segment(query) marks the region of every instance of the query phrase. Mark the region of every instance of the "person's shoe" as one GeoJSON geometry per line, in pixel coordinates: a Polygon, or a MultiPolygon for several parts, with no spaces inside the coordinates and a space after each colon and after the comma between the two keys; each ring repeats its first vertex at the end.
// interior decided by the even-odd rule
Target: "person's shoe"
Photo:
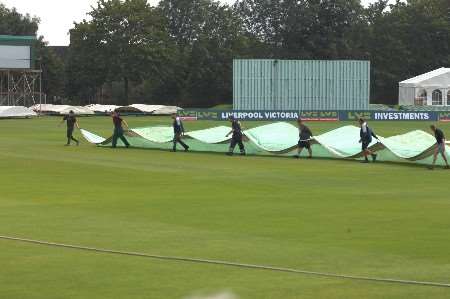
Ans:
{"type": "Polygon", "coordinates": [[[450,169],[450,166],[448,165],[443,168],[445,169],[450,169]]]}
{"type": "Polygon", "coordinates": [[[371,155],[372,157],[372,161],[375,162],[376,162],[377,158],[377,154],[373,154],[371,155]]]}
{"type": "Polygon", "coordinates": [[[227,152],[226,155],[231,156],[233,156],[233,153],[231,152],[227,152]]]}
{"type": "Polygon", "coordinates": [[[246,152],[241,152],[240,154],[241,156],[245,156],[246,154],[246,152]]]}
{"type": "Polygon", "coordinates": [[[130,146],[129,144],[124,147],[128,148],[130,147],[130,146]]]}
{"type": "Polygon", "coordinates": [[[310,159],[314,158],[311,156],[306,157],[309,159],[310,159]]]}
{"type": "Polygon", "coordinates": [[[184,151],[187,152],[189,151],[189,147],[186,147],[184,151]]]}
{"type": "Polygon", "coordinates": [[[298,155],[294,155],[293,158],[298,159],[301,157],[298,155]]]}
{"type": "Polygon", "coordinates": [[[359,163],[369,163],[369,161],[367,160],[363,160],[359,163]]]}
{"type": "Polygon", "coordinates": [[[70,146],[70,144],[68,143],[63,146],[70,146]]]}

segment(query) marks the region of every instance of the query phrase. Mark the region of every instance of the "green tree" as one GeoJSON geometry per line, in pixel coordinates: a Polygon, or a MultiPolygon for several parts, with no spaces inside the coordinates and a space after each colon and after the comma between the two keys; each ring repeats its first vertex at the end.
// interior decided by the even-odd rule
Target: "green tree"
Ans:
{"type": "Polygon", "coordinates": [[[95,40],[97,48],[102,54],[107,66],[107,80],[114,81],[122,80],[124,85],[124,99],[123,104],[128,104],[129,88],[129,81],[140,82],[147,76],[157,74],[163,65],[167,43],[166,42],[167,35],[165,29],[165,22],[156,9],[150,6],[146,0],[127,0],[123,1],[117,0],[99,0],[97,7],[89,14],[93,17],[91,23],[96,36],[95,40]]]}
{"type": "Polygon", "coordinates": [[[40,20],[36,17],[32,17],[28,14],[24,15],[20,14],[15,8],[10,9],[0,2],[0,34],[7,35],[36,35],[38,28],[40,20]]]}
{"type": "Polygon", "coordinates": [[[149,78],[157,78],[164,65],[167,53],[167,36],[165,22],[156,8],[150,6],[146,0],[100,0],[95,8],[88,14],[92,17],[92,21],[84,21],[78,24],[71,31],[71,41],[68,68],[68,90],[71,95],[94,97],[97,89],[106,83],[123,82],[123,97],[121,104],[127,105],[129,101],[130,87],[131,82],[138,84],[149,78]]]}
{"type": "Polygon", "coordinates": [[[359,38],[363,35],[359,34],[364,27],[363,10],[359,0],[328,0],[324,1],[310,0],[289,1],[277,0],[270,1],[262,0],[240,0],[233,6],[244,22],[244,27],[247,33],[255,37],[266,45],[267,56],[275,58],[320,59],[350,58],[361,55],[361,50],[359,38]]]}
{"type": "Polygon", "coordinates": [[[43,40],[42,38],[37,42],[36,49],[36,55],[37,57],[36,68],[40,68],[42,71],[42,91],[47,95],[47,99],[50,101],[55,98],[59,98],[60,99],[65,97],[65,68],[64,63],[43,40]]]}
{"type": "Polygon", "coordinates": [[[93,24],[84,21],[75,25],[75,28],[71,30],[71,39],[68,57],[66,64],[66,92],[70,99],[74,99],[83,104],[96,99],[97,90],[106,82],[108,70],[108,60],[103,52],[105,50],[100,37],[93,24]]]}
{"type": "Polygon", "coordinates": [[[172,62],[171,69],[175,70],[169,84],[159,90],[166,90],[170,85],[174,104],[181,104],[191,106],[211,106],[217,103],[230,102],[232,98],[232,59],[241,55],[247,47],[247,40],[243,34],[240,18],[228,5],[224,5],[217,1],[205,0],[164,0],[160,2],[160,7],[167,21],[170,37],[176,46],[172,62]]]}

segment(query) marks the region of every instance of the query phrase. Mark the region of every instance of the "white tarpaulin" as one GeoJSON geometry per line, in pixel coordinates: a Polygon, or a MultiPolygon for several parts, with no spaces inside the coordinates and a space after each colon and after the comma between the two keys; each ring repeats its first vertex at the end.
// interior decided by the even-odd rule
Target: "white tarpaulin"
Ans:
{"type": "Polygon", "coordinates": [[[124,106],[110,105],[93,104],[89,104],[91,105],[84,106],[88,109],[94,112],[103,113],[107,113],[115,111],[115,110],[120,108],[124,106]]]}
{"type": "Polygon", "coordinates": [[[58,113],[62,110],[70,106],[66,105],[62,105],[44,104],[37,104],[32,106],[29,108],[36,112],[49,113],[58,113]]]}
{"type": "Polygon", "coordinates": [[[157,110],[166,107],[163,105],[155,105],[137,104],[133,104],[133,105],[122,107],[118,109],[118,111],[123,112],[128,112],[147,113],[152,113],[157,110]]]}
{"type": "Polygon", "coordinates": [[[38,115],[31,109],[23,106],[0,106],[0,118],[4,118],[25,117],[29,117],[38,115]]]}
{"type": "Polygon", "coordinates": [[[31,107],[30,107],[33,111],[38,112],[44,113],[63,114],[67,114],[71,111],[72,111],[77,115],[90,115],[95,113],[91,110],[85,107],[79,106],[62,105],[44,104],[37,104],[31,107]]]}
{"type": "Polygon", "coordinates": [[[75,114],[80,115],[88,115],[95,114],[95,112],[101,113],[105,113],[111,112],[117,110],[124,113],[145,113],[157,115],[169,115],[176,112],[182,109],[175,106],[153,105],[139,104],[135,104],[128,106],[107,105],[93,104],[85,106],[55,105],[51,104],[36,104],[30,108],[36,112],[56,114],[68,114],[71,109],[75,114]]]}
{"type": "Polygon", "coordinates": [[[154,111],[153,114],[156,115],[168,115],[172,114],[177,113],[178,110],[180,110],[182,109],[176,106],[165,106],[161,108],[154,111]]]}
{"type": "Polygon", "coordinates": [[[85,107],[81,106],[69,106],[64,109],[60,110],[59,114],[69,114],[70,111],[72,111],[77,115],[91,115],[95,113],[91,110],[85,107]]]}
{"type": "Polygon", "coordinates": [[[99,144],[105,141],[106,139],[102,137],[90,132],[83,129],[80,129],[81,132],[84,138],[89,142],[95,144],[99,144]]]}

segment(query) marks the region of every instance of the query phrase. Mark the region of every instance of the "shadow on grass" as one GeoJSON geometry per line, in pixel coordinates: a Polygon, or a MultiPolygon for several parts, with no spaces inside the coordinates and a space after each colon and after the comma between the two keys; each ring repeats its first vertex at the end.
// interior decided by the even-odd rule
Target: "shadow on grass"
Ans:
{"type": "MultiPolygon", "coordinates": [[[[237,151],[232,157],[226,156],[226,152],[197,151],[190,151],[186,152],[183,150],[179,150],[176,152],[174,152],[170,149],[163,149],[140,147],[134,147],[126,148],[122,146],[119,146],[113,150],[125,151],[126,150],[140,151],[161,152],[171,153],[175,155],[180,154],[209,156],[234,158],[239,157],[239,158],[256,159],[280,159],[296,161],[296,160],[305,161],[331,161],[339,163],[352,163],[355,165],[361,165],[362,167],[366,167],[370,164],[379,165],[383,165],[400,166],[408,168],[419,169],[426,169],[429,165],[410,162],[376,161],[378,162],[361,163],[362,159],[357,160],[353,159],[349,159],[328,157],[313,157],[312,159],[308,159],[305,155],[297,159],[293,156],[285,155],[279,155],[279,156],[268,154],[261,154],[257,155],[253,154],[248,154],[242,157],[237,151]]],[[[98,146],[98,148],[108,149],[112,149],[111,147],[103,146],[98,146]]],[[[436,166],[436,170],[442,169],[445,170],[442,166],[436,166]]]]}

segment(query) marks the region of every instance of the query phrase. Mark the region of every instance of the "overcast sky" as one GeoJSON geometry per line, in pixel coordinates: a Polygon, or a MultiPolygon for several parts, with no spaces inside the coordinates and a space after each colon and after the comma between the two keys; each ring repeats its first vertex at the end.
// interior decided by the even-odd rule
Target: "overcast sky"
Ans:
{"type": "MultiPolygon", "coordinates": [[[[86,13],[90,11],[90,7],[95,4],[98,0],[0,0],[4,4],[9,8],[15,7],[22,14],[28,13],[33,16],[38,16],[41,20],[39,34],[44,36],[46,41],[51,45],[55,46],[68,45],[69,41],[68,30],[72,28],[74,22],[78,22],[86,18],[86,13]]],[[[148,0],[152,5],[156,5],[160,0],[148,0]]],[[[374,0],[362,0],[363,4],[366,5],[374,0]]],[[[235,0],[220,0],[227,3],[234,3],[235,0]]]]}

